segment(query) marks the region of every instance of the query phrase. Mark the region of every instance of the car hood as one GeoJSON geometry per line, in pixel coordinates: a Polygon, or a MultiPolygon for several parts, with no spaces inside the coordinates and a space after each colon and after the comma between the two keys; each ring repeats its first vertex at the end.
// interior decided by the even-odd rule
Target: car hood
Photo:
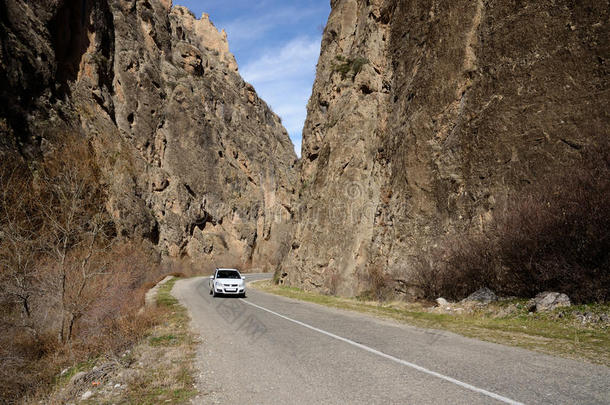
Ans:
{"type": "Polygon", "coordinates": [[[221,278],[218,278],[214,279],[214,282],[220,282],[224,284],[239,284],[242,282],[244,282],[244,280],[240,279],[235,279],[221,278]]]}

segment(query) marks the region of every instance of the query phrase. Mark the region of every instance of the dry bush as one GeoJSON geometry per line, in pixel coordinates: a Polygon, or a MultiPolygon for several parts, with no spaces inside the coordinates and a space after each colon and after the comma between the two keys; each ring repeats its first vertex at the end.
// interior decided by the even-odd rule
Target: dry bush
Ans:
{"type": "Polygon", "coordinates": [[[530,297],[542,291],[557,291],[567,293],[575,302],[608,301],[610,294],[610,167],[609,148],[605,147],[585,155],[580,167],[566,167],[564,170],[509,199],[501,209],[495,211],[493,220],[482,233],[454,236],[443,241],[428,262],[432,264],[418,266],[415,277],[430,299],[441,296],[458,300],[479,288],[486,286],[504,295],[530,297]]]}
{"type": "Polygon", "coordinates": [[[52,348],[52,339],[39,328],[41,319],[37,303],[44,299],[46,290],[39,288],[39,278],[38,262],[43,254],[42,244],[38,234],[42,221],[37,209],[38,205],[30,190],[32,179],[32,173],[25,163],[16,158],[5,158],[0,165],[0,267],[0,354],[0,402],[14,400],[29,388],[45,372],[44,367],[31,367],[33,362],[48,355],[52,348]]]}
{"type": "Polygon", "coordinates": [[[444,284],[441,277],[441,271],[439,266],[432,262],[427,258],[420,258],[414,267],[415,270],[413,276],[413,284],[421,290],[426,298],[433,298],[443,295],[443,290],[444,284]]]}
{"type": "Polygon", "coordinates": [[[138,250],[137,246],[126,246],[120,245],[114,250],[117,254],[121,252],[131,252],[130,256],[116,256],[116,260],[107,262],[113,270],[100,279],[96,279],[95,286],[100,288],[93,294],[86,294],[85,299],[92,301],[76,322],[71,339],[65,343],[60,342],[56,332],[43,334],[39,339],[29,339],[17,338],[25,355],[19,367],[11,370],[12,374],[2,394],[5,399],[17,400],[20,396],[33,402],[45,401],[51,383],[60,370],[84,361],[101,356],[118,358],[124,351],[143,338],[160,317],[154,309],[141,312],[145,290],[137,285],[138,280],[146,280],[150,278],[140,271],[147,265],[153,275],[158,271],[154,257],[147,255],[147,250],[138,250]],[[123,263],[135,263],[133,256],[142,259],[135,268],[123,263]]]}
{"type": "Polygon", "coordinates": [[[324,287],[327,293],[331,295],[337,295],[339,287],[344,279],[338,268],[333,268],[331,269],[327,269],[324,276],[324,287]]]}
{"type": "Polygon", "coordinates": [[[104,208],[106,197],[95,158],[87,142],[76,136],[67,136],[62,145],[47,156],[44,161],[36,167],[33,185],[37,195],[39,213],[43,222],[38,232],[42,239],[46,265],[45,283],[54,291],[58,292],[58,311],[61,315],[58,334],[61,342],[65,343],[71,340],[76,322],[89,310],[98,295],[104,294],[109,273],[107,256],[112,247],[116,234],[114,225],[109,215],[104,208]]]}
{"type": "Polygon", "coordinates": [[[0,402],[14,403],[36,391],[43,392],[61,368],[93,356],[118,353],[142,337],[155,317],[137,314],[143,303],[146,285],[162,277],[162,269],[151,247],[144,242],[129,242],[118,240],[113,222],[104,208],[106,200],[103,183],[93,154],[87,142],[77,136],[66,136],[63,143],[39,162],[26,164],[18,159],[4,160],[0,165],[0,323],[0,402]]]}
{"type": "Polygon", "coordinates": [[[365,273],[359,276],[361,283],[369,287],[366,291],[360,295],[360,298],[381,301],[391,298],[394,292],[394,281],[391,276],[383,271],[384,266],[376,263],[371,263],[366,269],[365,273]]]}
{"type": "MultiPolygon", "coordinates": [[[[172,275],[178,277],[192,277],[194,276],[213,273],[214,265],[210,262],[206,260],[202,260],[198,262],[195,262],[191,259],[187,257],[181,258],[165,258],[162,267],[164,275],[172,275]]],[[[154,284],[161,280],[155,280],[154,284]]]]}
{"type": "Polygon", "coordinates": [[[41,218],[37,211],[37,203],[29,191],[32,176],[26,165],[18,160],[4,160],[0,167],[0,264],[2,271],[0,275],[0,281],[3,287],[0,291],[0,300],[5,311],[23,310],[27,318],[31,312],[31,304],[33,297],[37,295],[35,285],[37,276],[36,264],[42,253],[42,247],[38,232],[41,222],[41,218]]]}
{"type": "Polygon", "coordinates": [[[66,354],[59,345],[55,335],[39,335],[35,337],[23,330],[12,328],[10,330],[4,331],[0,337],[0,355],[2,359],[0,370],[0,403],[17,403],[28,395],[48,385],[52,378],[62,366],[66,363],[64,359],[66,354]]]}
{"type": "Polygon", "coordinates": [[[151,281],[162,278],[161,269],[156,262],[155,256],[144,246],[131,242],[123,242],[115,246],[107,255],[105,263],[107,269],[105,273],[95,278],[86,294],[89,305],[80,317],[75,333],[78,338],[80,350],[85,353],[117,353],[136,341],[149,326],[151,320],[146,317],[139,316],[139,312],[144,304],[144,296],[151,281]]]}

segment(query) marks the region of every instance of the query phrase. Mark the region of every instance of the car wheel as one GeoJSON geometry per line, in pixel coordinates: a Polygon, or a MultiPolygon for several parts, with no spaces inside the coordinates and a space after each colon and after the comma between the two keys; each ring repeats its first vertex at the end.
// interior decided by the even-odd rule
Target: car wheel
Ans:
{"type": "Polygon", "coordinates": [[[212,289],[209,290],[209,295],[212,295],[213,293],[212,289]]]}
{"type": "Polygon", "coordinates": [[[213,297],[217,297],[219,295],[214,291],[212,289],[212,295],[213,297]]]}

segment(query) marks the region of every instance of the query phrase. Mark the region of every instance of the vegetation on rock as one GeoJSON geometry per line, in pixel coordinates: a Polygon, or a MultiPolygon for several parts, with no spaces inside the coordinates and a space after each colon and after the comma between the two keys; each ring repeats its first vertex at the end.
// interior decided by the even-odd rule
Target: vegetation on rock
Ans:
{"type": "Polygon", "coordinates": [[[342,55],[337,55],[336,58],[339,64],[333,64],[332,67],[333,71],[339,73],[343,80],[349,77],[353,80],[357,74],[361,71],[364,66],[369,63],[369,60],[366,58],[358,56],[352,57],[346,57],[342,55]]]}

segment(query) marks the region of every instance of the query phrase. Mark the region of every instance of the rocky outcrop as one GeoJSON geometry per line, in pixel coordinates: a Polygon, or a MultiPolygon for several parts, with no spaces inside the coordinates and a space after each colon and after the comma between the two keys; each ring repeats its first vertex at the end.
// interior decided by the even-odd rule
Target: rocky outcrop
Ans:
{"type": "Polygon", "coordinates": [[[64,0],[57,2],[31,2],[10,0],[2,2],[0,78],[5,85],[1,90],[0,127],[3,153],[20,153],[30,159],[39,158],[68,132],[81,134],[90,141],[105,175],[109,197],[107,208],[113,214],[120,234],[149,238],[165,256],[177,258],[187,256],[197,261],[206,260],[222,265],[245,265],[271,267],[280,261],[289,229],[296,158],[289,138],[278,117],[240,76],[224,32],[218,32],[206,15],[197,20],[186,8],[172,6],[169,0],[64,0]]]}
{"type": "Polygon", "coordinates": [[[559,307],[567,307],[571,306],[571,302],[569,298],[566,294],[555,292],[542,292],[528,302],[528,306],[531,312],[540,312],[552,310],[559,307]]]}
{"type": "Polygon", "coordinates": [[[323,37],[322,48],[304,130],[298,213],[300,217],[289,252],[279,274],[284,283],[346,295],[356,295],[374,286],[380,277],[395,283],[394,290],[412,295],[411,270],[442,237],[481,228],[493,218],[495,209],[513,193],[545,181],[546,176],[580,161],[582,153],[608,135],[608,2],[484,1],[335,0],[323,37]]]}

